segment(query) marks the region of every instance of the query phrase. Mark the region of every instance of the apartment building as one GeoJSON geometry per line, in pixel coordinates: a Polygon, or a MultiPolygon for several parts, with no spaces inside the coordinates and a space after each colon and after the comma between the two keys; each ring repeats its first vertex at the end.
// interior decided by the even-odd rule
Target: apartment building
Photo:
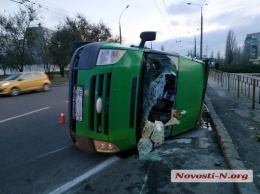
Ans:
{"type": "Polygon", "coordinates": [[[249,59],[258,59],[256,58],[260,57],[260,32],[256,32],[258,33],[247,34],[247,35],[244,42],[244,50],[246,54],[249,59]]]}

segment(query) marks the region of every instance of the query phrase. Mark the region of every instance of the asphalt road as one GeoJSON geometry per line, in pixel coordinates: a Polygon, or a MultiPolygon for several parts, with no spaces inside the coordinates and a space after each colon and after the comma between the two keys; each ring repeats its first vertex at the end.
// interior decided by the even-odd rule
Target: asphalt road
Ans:
{"type": "Polygon", "coordinates": [[[190,130],[170,139],[166,140],[163,145],[156,147],[148,156],[143,159],[139,157],[137,151],[113,164],[91,177],[85,180],[65,194],[105,193],[124,194],[200,194],[218,194],[222,193],[229,194],[238,194],[233,183],[200,183],[196,182],[192,183],[179,182],[171,182],[171,170],[199,170],[219,170],[228,169],[226,165],[213,130],[204,128],[194,128],[190,130]]]}
{"type": "Polygon", "coordinates": [[[75,148],[70,141],[69,136],[68,124],[59,124],[61,110],[65,110],[65,116],[67,119],[67,100],[68,86],[62,86],[60,87],[52,87],[49,92],[36,92],[24,94],[14,97],[0,97],[0,154],[1,158],[0,163],[0,194],[17,193],[48,193],[54,191],[59,188],[102,163],[112,156],[99,154],[93,155],[89,155],[82,152],[75,148]]]}

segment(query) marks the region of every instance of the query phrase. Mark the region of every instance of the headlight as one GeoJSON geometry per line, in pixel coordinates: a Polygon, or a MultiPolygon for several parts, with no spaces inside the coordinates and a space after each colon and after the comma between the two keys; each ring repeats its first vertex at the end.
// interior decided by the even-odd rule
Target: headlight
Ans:
{"type": "Polygon", "coordinates": [[[96,149],[97,152],[110,152],[112,153],[120,151],[120,149],[116,146],[113,144],[109,142],[100,141],[96,140],[94,140],[94,145],[96,149]]]}
{"type": "Polygon", "coordinates": [[[12,82],[5,82],[7,83],[3,83],[2,86],[6,86],[10,84],[12,82]]]}
{"type": "Polygon", "coordinates": [[[125,54],[126,50],[115,50],[105,49],[101,49],[99,53],[97,63],[96,65],[103,65],[114,64],[118,62],[123,56],[125,54]]]}

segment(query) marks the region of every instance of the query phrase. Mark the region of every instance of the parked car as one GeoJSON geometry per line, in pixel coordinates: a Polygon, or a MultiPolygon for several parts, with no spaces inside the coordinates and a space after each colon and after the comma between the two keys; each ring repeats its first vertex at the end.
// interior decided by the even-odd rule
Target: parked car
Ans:
{"type": "Polygon", "coordinates": [[[21,72],[13,74],[8,77],[2,81],[0,81],[0,95],[7,95],[16,96],[20,94],[21,92],[25,92],[39,90],[46,91],[50,90],[51,82],[49,78],[45,73],[37,71],[32,71],[30,72],[21,72]]]}

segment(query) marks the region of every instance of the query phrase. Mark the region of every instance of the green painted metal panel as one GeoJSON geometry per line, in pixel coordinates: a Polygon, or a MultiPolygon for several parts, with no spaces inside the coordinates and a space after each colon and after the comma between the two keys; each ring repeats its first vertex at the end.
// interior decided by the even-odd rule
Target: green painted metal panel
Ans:
{"type": "MultiPolygon", "coordinates": [[[[108,141],[114,144],[122,150],[128,149],[132,147],[136,146],[136,119],[137,101],[136,99],[135,107],[134,126],[130,127],[130,107],[132,83],[133,78],[137,80],[135,97],[137,100],[138,92],[139,79],[142,57],[143,53],[136,49],[132,51],[127,51],[120,61],[117,64],[100,66],[96,66],[88,70],[78,70],[78,76],[77,85],[82,85],[84,89],[83,102],[83,121],[76,121],[76,134],[83,137],[87,137],[98,140],[108,141]],[[108,130],[107,134],[104,134],[104,126],[97,126],[100,118],[102,125],[105,121],[105,110],[103,109],[101,114],[97,114],[94,109],[98,98],[100,98],[99,94],[99,90],[102,90],[102,96],[107,96],[105,87],[99,88],[101,80],[101,75],[103,85],[108,85],[108,77],[109,73],[111,77],[109,96],[108,130]],[[94,122],[94,126],[90,125],[94,122]],[[89,116],[93,114],[93,117],[89,116]],[[95,88],[92,86],[95,85],[95,88]]],[[[105,107],[106,99],[102,97],[103,107],[105,107]]]]}
{"type": "MultiPolygon", "coordinates": [[[[110,108],[110,116],[111,114],[110,120],[109,141],[114,143],[116,145],[121,149],[128,149],[136,146],[136,119],[134,122],[134,127],[130,126],[131,92],[132,84],[132,80],[137,77],[137,88],[139,84],[139,78],[142,58],[143,52],[137,51],[127,51],[124,58],[117,65],[113,66],[112,74],[111,87],[111,91],[110,98],[111,96],[110,106],[114,108],[110,108]]],[[[135,105],[135,114],[136,116],[137,104],[137,100],[135,105]]],[[[138,93],[138,88],[136,91],[135,98],[137,99],[138,93]]]]}
{"type": "Polygon", "coordinates": [[[200,111],[204,86],[205,71],[205,67],[203,63],[197,61],[193,61],[189,58],[184,57],[180,57],[179,60],[178,83],[176,97],[176,101],[175,110],[184,110],[187,112],[180,119],[180,124],[174,125],[173,128],[172,135],[176,135],[182,132],[192,128],[197,124],[198,119],[200,115],[200,111]]]}
{"type": "Polygon", "coordinates": [[[100,79],[99,81],[98,77],[101,75],[105,75],[110,74],[112,70],[111,66],[98,66],[89,70],[79,70],[78,72],[78,76],[77,85],[79,85],[83,86],[84,90],[83,97],[83,108],[82,106],[83,114],[83,120],[81,121],[76,121],[76,134],[83,137],[87,137],[95,139],[103,140],[104,141],[108,141],[108,135],[103,134],[101,133],[97,133],[97,130],[98,126],[96,126],[97,120],[97,113],[92,113],[97,111],[93,110],[93,105],[95,108],[95,104],[98,97],[96,92],[95,92],[93,87],[91,87],[95,84],[93,83],[96,78],[97,77],[98,83],[96,83],[97,87],[94,89],[99,89],[98,87],[100,79]],[[91,122],[93,122],[95,127],[91,126],[91,122]],[[93,117],[89,116],[94,114],[94,119],[93,117]],[[94,94],[94,98],[93,99],[92,94],[94,94]]]}

